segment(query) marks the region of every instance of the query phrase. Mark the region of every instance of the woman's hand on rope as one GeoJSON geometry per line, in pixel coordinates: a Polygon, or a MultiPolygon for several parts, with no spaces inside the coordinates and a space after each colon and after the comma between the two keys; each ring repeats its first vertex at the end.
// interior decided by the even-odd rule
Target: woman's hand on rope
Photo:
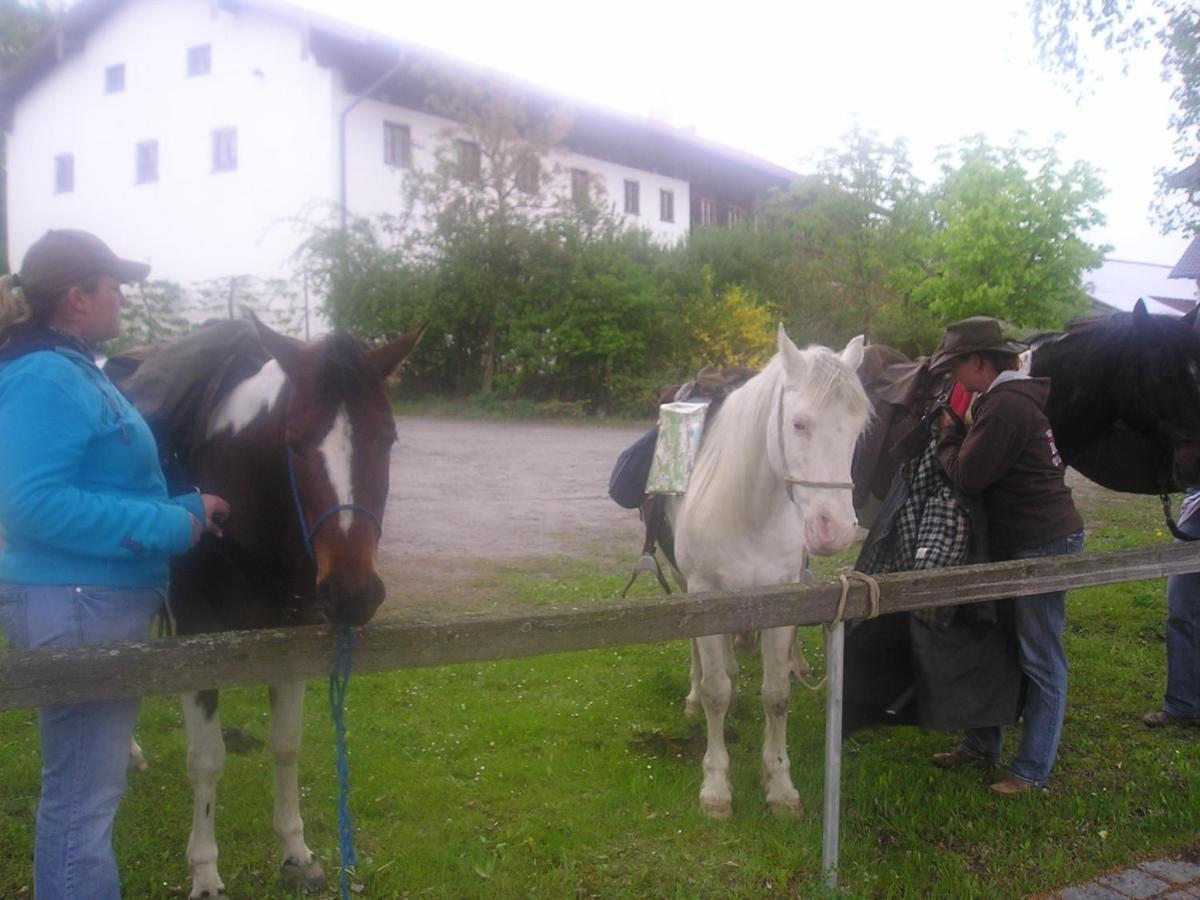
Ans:
{"type": "Polygon", "coordinates": [[[221,524],[229,517],[231,510],[229,503],[219,496],[207,494],[201,494],[201,499],[204,511],[204,520],[202,524],[194,515],[192,521],[192,547],[198,542],[206,531],[217,537],[222,537],[221,524]]]}

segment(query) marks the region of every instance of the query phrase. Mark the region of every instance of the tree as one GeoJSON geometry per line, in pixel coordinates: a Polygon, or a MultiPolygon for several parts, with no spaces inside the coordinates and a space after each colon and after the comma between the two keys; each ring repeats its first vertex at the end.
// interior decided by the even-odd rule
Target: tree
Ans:
{"type": "Polygon", "coordinates": [[[827,150],[814,177],[794,185],[790,193],[771,206],[770,212],[790,230],[793,248],[787,296],[777,299],[787,312],[789,332],[804,339],[839,346],[846,338],[865,330],[878,340],[886,339],[875,330],[877,315],[903,298],[922,273],[929,225],[928,204],[922,183],[913,173],[903,140],[885,145],[874,132],[855,129],[844,137],[842,147],[827,150]]]}
{"type": "Polygon", "coordinates": [[[1090,53],[1098,49],[1121,56],[1127,68],[1131,54],[1158,50],[1160,57],[1162,79],[1171,85],[1171,97],[1175,105],[1167,126],[1175,133],[1175,163],[1162,166],[1154,213],[1164,233],[1178,230],[1200,234],[1200,97],[1200,16],[1193,0],[1029,0],[1035,38],[1044,66],[1081,88],[1095,75],[1090,53]],[[1191,169],[1190,174],[1177,181],[1168,180],[1167,174],[1182,169],[1191,169]]]}
{"type": "Polygon", "coordinates": [[[548,163],[552,151],[559,147],[570,123],[558,110],[537,114],[531,112],[527,99],[486,82],[442,77],[428,101],[435,112],[458,123],[443,132],[433,172],[416,174],[411,181],[411,196],[426,224],[424,249],[443,262],[454,258],[474,269],[469,275],[461,266],[442,266],[440,271],[454,274],[454,289],[462,291],[482,331],[479,353],[479,388],[485,395],[493,392],[499,347],[512,316],[514,299],[522,292],[523,258],[529,253],[529,238],[540,220],[556,205],[551,186],[558,169],[548,163]]]}
{"type": "MultiPolygon", "coordinates": [[[[42,0],[31,4],[12,0],[0,0],[0,74],[6,75],[37,40],[53,24],[58,6],[42,0]]],[[[0,132],[0,270],[8,272],[7,223],[7,184],[6,141],[4,135],[0,132]]]]}
{"type": "Polygon", "coordinates": [[[1054,148],[992,147],[978,136],[965,140],[954,156],[943,156],[942,179],[933,191],[933,227],[929,243],[929,272],[914,288],[911,296],[944,322],[974,315],[990,315],[1027,328],[1056,328],[1087,307],[1081,284],[1082,271],[1098,266],[1109,248],[1089,245],[1078,235],[1105,222],[1096,204],[1106,193],[1092,166],[1080,161],[1064,169],[1054,148]]]}

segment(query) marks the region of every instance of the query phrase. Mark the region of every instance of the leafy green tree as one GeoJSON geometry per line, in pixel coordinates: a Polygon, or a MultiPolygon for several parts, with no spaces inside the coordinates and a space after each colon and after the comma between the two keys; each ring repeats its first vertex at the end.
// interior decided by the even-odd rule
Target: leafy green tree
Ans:
{"type": "MultiPolygon", "coordinates": [[[[468,349],[476,355],[481,393],[490,394],[494,388],[499,353],[514,312],[514,301],[522,293],[525,263],[538,222],[556,205],[552,184],[559,172],[549,161],[552,151],[559,147],[570,123],[562,112],[533,113],[526,98],[484,82],[461,79],[440,80],[429,100],[433,110],[457,123],[443,132],[432,173],[417,173],[411,181],[411,197],[428,226],[415,250],[442,263],[437,271],[451,283],[436,285],[440,297],[454,289],[480,333],[476,336],[473,329],[455,332],[460,338],[477,337],[479,344],[468,349]]],[[[593,214],[595,208],[580,208],[580,213],[593,214]]]]}
{"type": "Polygon", "coordinates": [[[921,181],[913,174],[904,141],[885,144],[872,132],[855,129],[845,136],[842,147],[828,150],[818,165],[818,174],[794,185],[788,194],[778,196],[768,211],[788,231],[791,247],[786,284],[781,297],[772,298],[782,306],[790,333],[797,339],[834,345],[864,330],[875,340],[893,342],[897,335],[880,329],[879,317],[902,304],[925,271],[931,227],[928,196],[921,181]]]}
{"type": "MultiPolygon", "coordinates": [[[[20,2],[16,0],[0,0],[0,75],[6,75],[53,23],[56,12],[60,10],[60,4],[52,4],[43,0],[33,3],[20,2]]],[[[8,272],[7,225],[7,182],[6,137],[0,132],[0,270],[8,272]]]]}
{"type": "MultiPolygon", "coordinates": [[[[1121,55],[1127,67],[1132,54],[1158,51],[1160,59],[1162,79],[1171,86],[1171,98],[1175,105],[1167,125],[1175,134],[1176,161],[1159,169],[1160,176],[1194,165],[1200,167],[1200,20],[1200,10],[1193,0],[1028,0],[1035,38],[1044,65],[1084,90],[1095,74],[1093,54],[1097,52],[1121,55]]],[[[1200,174],[1193,172],[1180,191],[1164,179],[1160,183],[1154,212],[1165,233],[1177,230],[1200,233],[1200,174]]]]}
{"type": "Polygon", "coordinates": [[[131,285],[123,289],[125,301],[122,306],[121,316],[122,326],[120,335],[106,345],[106,351],[111,355],[128,348],[162,343],[184,335],[190,331],[192,326],[186,315],[186,303],[183,290],[178,283],[157,279],[138,285],[131,285]]]}
{"type": "Polygon", "coordinates": [[[1093,168],[1083,161],[1064,168],[1054,148],[993,147],[978,136],[964,141],[954,156],[943,156],[942,179],[933,192],[933,229],[928,246],[928,274],[913,287],[912,297],[944,322],[972,315],[991,315],[1028,328],[1054,328],[1086,309],[1086,297],[1081,284],[1082,271],[1099,266],[1108,247],[1088,245],[1079,235],[1105,222],[1096,204],[1106,192],[1093,168]]]}

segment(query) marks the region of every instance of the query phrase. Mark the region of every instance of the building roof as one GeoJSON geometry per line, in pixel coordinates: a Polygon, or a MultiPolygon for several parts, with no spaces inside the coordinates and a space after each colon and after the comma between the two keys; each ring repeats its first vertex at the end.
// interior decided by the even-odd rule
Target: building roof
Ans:
{"type": "Polygon", "coordinates": [[[1169,277],[1175,279],[1200,279],[1200,235],[1197,235],[1191,242],[1170,273],[1169,277]]]}
{"type": "MultiPolygon", "coordinates": [[[[801,177],[798,173],[740,150],[701,137],[690,131],[559,95],[550,90],[422,46],[401,41],[282,0],[208,0],[215,6],[236,13],[248,8],[298,24],[305,30],[306,46],[318,63],[343,71],[349,93],[361,91],[398,63],[398,75],[383,88],[385,98],[411,108],[425,108],[431,70],[500,85],[527,99],[535,115],[566,107],[573,117],[566,145],[586,154],[685,177],[717,179],[730,170],[762,187],[784,186],[801,177]]],[[[0,112],[7,127],[15,104],[63,59],[81,47],[88,35],[126,0],[79,0],[0,81],[0,112]]]]}
{"type": "Polygon", "coordinates": [[[1139,299],[1144,300],[1149,312],[1177,316],[1193,308],[1198,301],[1195,282],[1170,281],[1171,268],[1164,265],[1111,259],[1104,261],[1100,267],[1085,274],[1084,287],[1094,304],[1107,311],[1131,311],[1139,299]]]}

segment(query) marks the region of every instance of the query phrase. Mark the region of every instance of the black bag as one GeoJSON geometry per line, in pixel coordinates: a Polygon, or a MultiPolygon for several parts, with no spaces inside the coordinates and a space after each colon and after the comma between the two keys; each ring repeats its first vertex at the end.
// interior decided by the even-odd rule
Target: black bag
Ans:
{"type": "Polygon", "coordinates": [[[658,427],[655,426],[622,452],[618,458],[610,475],[609,488],[609,495],[619,505],[628,509],[638,509],[643,501],[658,434],[658,427]]]}

